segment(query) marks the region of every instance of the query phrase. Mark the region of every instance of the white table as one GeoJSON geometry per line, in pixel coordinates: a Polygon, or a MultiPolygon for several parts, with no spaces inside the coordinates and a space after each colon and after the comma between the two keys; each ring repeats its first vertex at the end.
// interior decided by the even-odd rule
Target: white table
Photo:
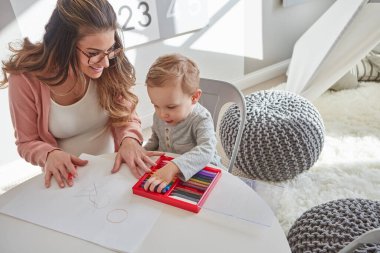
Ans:
{"type": "MultiPolygon", "coordinates": [[[[197,252],[216,252],[221,253],[226,252],[263,252],[290,253],[290,249],[282,229],[267,204],[250,188],[238,178],[224,171],[218,185],[225,191],[236,192],[236,196],[248,196],[250,201],[266,210],[272,221],[271,226],[267,227],[211,211],[202,209],[197,215],[177,208],[165,205],[161,215],[144,241],[135,252],[140,253],[155,252],[159,253],[174,252],[190,253],[197,252]]],[[[0,213],[0,252],[50,252],[61,253],[88,252],[94,253],[101,252],[114,252],[110,250],[84,240],[8,216],[0,213]]]]}

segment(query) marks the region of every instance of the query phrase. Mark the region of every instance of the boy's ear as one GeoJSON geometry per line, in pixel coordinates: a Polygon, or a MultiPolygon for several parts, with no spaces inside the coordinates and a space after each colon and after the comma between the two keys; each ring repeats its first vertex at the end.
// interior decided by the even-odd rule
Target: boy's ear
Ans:
{"type": "Polygon", "coordinates": [[[198,88],[193,94],[192,97],[192,104],[194,104],[198,102],[201,96],[202,92],[202,90],[198,88]]]}

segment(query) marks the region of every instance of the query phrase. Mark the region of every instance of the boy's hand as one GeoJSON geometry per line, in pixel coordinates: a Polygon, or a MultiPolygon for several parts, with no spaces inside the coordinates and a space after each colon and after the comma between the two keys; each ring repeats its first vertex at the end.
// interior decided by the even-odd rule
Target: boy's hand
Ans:
{"type": "Polygon", "coordinates": [[[144,185],[144,189],[147,190],[154,192],[156,187],[158,187],[156,191],[160,193],[161,193],[164,188],[176,177],[180,170],[179,169],[174,163],[170,162],[168,162],[165,166],[153,173],[151,176],[144,185]]]}

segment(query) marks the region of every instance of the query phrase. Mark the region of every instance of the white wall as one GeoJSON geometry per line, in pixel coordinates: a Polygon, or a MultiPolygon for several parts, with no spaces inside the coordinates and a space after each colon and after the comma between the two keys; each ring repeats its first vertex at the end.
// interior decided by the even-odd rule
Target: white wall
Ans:
{"type": "Polygon", "coordinates": [[[285,73],[294,43],[311,24],[315,22],[335,0],[312,0],[283,9],[281,0],[208,0],[208,8],[210,21],[208,26],[201,30],[166,40],[152,43],[132,50],[128,50],[127,54],[135,65],[137,72],[137,80],[138,86],[136,90],[140,97],[141,102],[138,110],[142,118],[143,127],[151,125],[153,108],[150,104],[143,86],[146,72],[152,62],[160,55],[172,52],[180,52],[194,59],[199,65],[202,77],[219,79],[232,82],[242,89],[285,73]]]}
{"type": "MultiPolygon", "coordinates": [[[[15,144],[14,143],[14,134],[9,111],[8,100],[8,94],[7,89],[0,89],[0,156],[0,165],[6,162],[12,161],[18,158],[15,144]]],[[[21,38],[21,33],[14,15],[12,9],[10,2],[1,0],[0,3],[0,8],[1,12],[0,17],[0,59],[5,59],[9,56],[8,45],[9,42],[21,38]]]]}
{"type": "MultiPolygon", "coordinates": [[[[293,44],[300,35],[332,4],[333,0],[311,0],[304,3],[287,8],[283,8],[280,0],[207,0],[210,24],[203,29],[169,39],[146,44],[126,51],[137,72],[137,84],[135,91],[141,100],[137,110],[143,121],[143,127],[149,127],[153,110],[146,92],[144,84],[145,75],[151,63],[159,56],[166,53],[178,52],[186,55],[197,62],[201,70],[201,77],[220,79],[235,83],[238,87],[243,88],[286,71],[287,61],[291,55],[293,44]]],[[[47,20],[52,7],[46,2],[51,0],[0,0],[0,58],[3,59],[8,53],[6,46],[8,42],[28,35],[36,37],[42,35],[43,25],[47,20]],[[14,16],[11,3],[16,11],[18,22],[22,24],[22,16],[28,16],[38,17],[31,27],[19,26],[14,16]]],[[[17,159],[17,155],[15,151],[13,134],[8,109],[7,90],[0,90],[0,116],[2,120],[0,135],[0,164],[17,159]]]]}
{"type": "MultiPolygon", "coordinates": [[[[245,37],[248,44],[246,44],[245,73],[248,74],[263,68],[286,60],[291,57],[293,46],[298,38],[329,8],[334,1],[335,0],[308,0],[303,3],[284,8],[281,0],[266,0],[262,2],[262,38],[263,42],[262,53],[262,60],[257,57],[252,57],[247,51],[254,46],[249,40],[252,40],[252,34],[250,34],[251,26],[245,26],[246,30],[245,37]]],[[[245,15],[248,23],[253,23],[255,18],[247,14],[256,6],[255,1],[247,1],[247,5],[245,11],[245,15]]]]}

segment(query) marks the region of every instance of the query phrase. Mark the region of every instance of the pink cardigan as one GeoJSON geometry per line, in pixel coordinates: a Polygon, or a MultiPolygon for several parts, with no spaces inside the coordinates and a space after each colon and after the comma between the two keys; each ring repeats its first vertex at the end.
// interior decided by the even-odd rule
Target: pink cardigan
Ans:
{"type": "MultiPolygon", "coordinates": [[[[48,131],[48,120],[51,101],[49,88],[43,84],[30,74],[25,73],[18,75],[10,75],[9,80],[9,98],[10,110],[13,126],[15,131],[16,143],[20,156],[30,163],[44,167],[48,153],[55,149],[59,149],[55,137],[48,131]]],[[[126,137],[130,137],[135,139],[142,143],[143,139],[140,120],[135,112],[132,119],[126,126],[120,127],[112,127],[112,132],[114,137],[115,147],[115,151],[117,151],[122,140],[126,137]]]]}

